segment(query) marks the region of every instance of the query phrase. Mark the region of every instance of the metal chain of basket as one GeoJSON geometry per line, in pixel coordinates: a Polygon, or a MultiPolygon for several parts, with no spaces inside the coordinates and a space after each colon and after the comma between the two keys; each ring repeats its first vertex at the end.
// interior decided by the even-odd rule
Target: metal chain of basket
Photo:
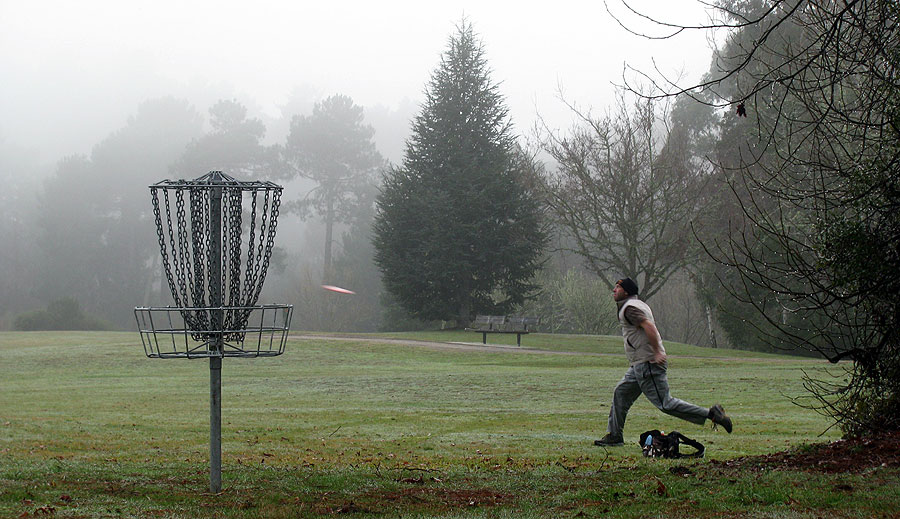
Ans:
{"type": "Polygon", "coordinates": [[[219,172],[212,172],[196,180],[162,181],[150,187],[158,239],[165,273],[176,307],[185,308],[181,313],[195,340],[205,340],[216,334],[226,340],[240,340],[252,307],[259,298],[270,261],[278,218],[282,187],[270,182],[239,182],[219,172]],[[212,247],[212,220],[211,199],[221,195],[221,247],[212,247]],[[223,322],[213,326],[207,309],[214,306],[224,307],[223,322]],[[213,249],[221,250],[219,276],[212,275],[215,269],[213,249]],[[221,302],[217,305],[209,299],[212,293],[221,294],[221,302]],[[245,192],[250,200],[249,214],[244,213],[245,192]],[[247,243],[244,247],[245,215],[246,219],[247,243]],[[246,257],[241,259],[245,249],[246,257]]]}

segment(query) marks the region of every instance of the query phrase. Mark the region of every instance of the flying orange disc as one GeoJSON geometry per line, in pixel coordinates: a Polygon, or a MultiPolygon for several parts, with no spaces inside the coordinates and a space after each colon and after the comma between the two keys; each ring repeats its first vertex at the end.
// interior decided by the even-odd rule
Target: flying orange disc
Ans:
{"type": "Polygon", "coordinates": [[[355,292],[347,289],[331,285],[322,285],[322,288],[331,291],[344,294],[355,294],[355,292]]]}

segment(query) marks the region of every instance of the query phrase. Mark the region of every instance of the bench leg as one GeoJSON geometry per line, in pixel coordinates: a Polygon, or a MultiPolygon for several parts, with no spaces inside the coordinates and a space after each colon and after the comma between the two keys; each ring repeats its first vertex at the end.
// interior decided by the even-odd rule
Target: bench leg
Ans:
{"type": "Polygon", "coordinates": [[[486,344],[486,339],[487,333],[485,332],[483,332],[483,344],[486,344]]]}

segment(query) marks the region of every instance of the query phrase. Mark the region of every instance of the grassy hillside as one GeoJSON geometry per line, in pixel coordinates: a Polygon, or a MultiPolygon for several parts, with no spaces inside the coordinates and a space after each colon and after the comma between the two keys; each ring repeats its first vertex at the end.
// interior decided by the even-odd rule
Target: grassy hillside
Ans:
{"type": "MultiPolygon", "coordinates": [[[[223,371],[223,494],[208,494],[208,363],[203,360],[161,360],[145,358],[137,333],[25,332],[0,334],[0,518],[54,513],[56,517],[314,517],[321,514],[404,517],[693,516],[723,515],[814,516],[824,510],[863,516],[898,509],[897,469],[886,468],[869,475],[828,475],[790,471],[734,472],[726,461],[837,438],[824,417],[790,403],[793,397],[804,396],[800,373],[827,369],[822,361],[668,344],[672,394],[703,406],[720,401],[736,422],[733,435],[669,418],[641,398],[628,417],[625,447],[605,450],[591,444],[604,433],[612,388],[626,369],[620,338],[533,334],[523,338],[523,347],[559,351],[540,355],[518,350],[481,351],[378,342],[379,335],[338,341],[323,337],[291,340],[284,356],[268,359],[225,359],[223,371]],[[678,431],[707,444],[705,460],[644,460],[636,442],[641,431],[655,428],[678,431]]],[[[474,333],[451,332],[431,334],[398,334],[393,337],[450,342],[480,342],[474,333]]],[[[491,336],[489,342],[515,342],[515,336],[491,336]]]]}

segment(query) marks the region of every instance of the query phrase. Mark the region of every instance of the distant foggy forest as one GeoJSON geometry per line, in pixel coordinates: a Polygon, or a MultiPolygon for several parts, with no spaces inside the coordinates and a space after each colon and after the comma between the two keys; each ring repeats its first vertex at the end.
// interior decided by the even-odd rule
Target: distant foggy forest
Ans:
{"type": "MultiPolygon", "coordinates": [[[[283,209],[279,219],[276,247],[261,301],[295,304],[294,329],[346,331],[367,331],[441,325],[411,321],[384,301],[379,273],[373,262],[366,221],[356,230],[346,221],[338,223],[333,241],[334,278],[324,280],[325,223],[302,204],[318,186],[315,181],[292,173],[274,157],[289,144],[292,123],[312,119],[315,106],[326,99],[297,99],[284,106],[282,118],[251,113],[245,104],[234,99],[215,100],[203,107],[172,97],[144,100],[118,129],[94,145],[89,153],[66,157],[49,166],[37,163],[28,153],[0,139],[0,169],[6,189],[2,190],[2,239],[5,244],[0,275],[0,329],[20,327],[48,312],[54,316],[38,327],[132,329],[134,306],[171,304],[171,298],[159,262],[159,248],[152,219],[148,185],[164,179],[194,179],[212,170],[222,170],[240,180],[272,179],[284,186],[283,209]],[[320,289],[325,281],[356,290],[356,296],[342,296],[320,289]]],[[[610,333],[616,325],[607,287],[593,279],[578,257],[556,246],[540,281],[558,293],[569,293],[560,310],[566,317],[544,316],[548,331],[610,333]]],[[[703,306],[682,304],[694,298],[688,273],[677,273],[655,297],[671,339],[703,344],[710,340],[703,306]],[[671,317],[665,306],[671,300],[671,317]]],[[[372,142],[386,165],[400,163],[417,107],[409,102],[399,108],[357,107],[365,115],[361,125],[372,128],[372,142]]],[[[548,312],[548,304],[530,311],[548,312]]]]}
{"type": "MultiPolygon", "coordinates": [[[[0,319],[1,328],[10,330],[21,313],[45,309],[55,302],[76,302],[80,311],[91,317],[92,325],[113,329],[128,329],[133,326],[133,307],[141,305],[159,305],[172,303],[159,263],[159,247],[152,217],[148,185],[164,179],[194,179],[212,170],[222,170],[240,180],[273,179],[285,187],[273,262],[266,285],[266,300],[300,303],[302,299],[328,297],[321,293],[324,232],[322,221],[295,208],[317,186],[310,180],[288,175],[266,157],[285,145],[292,118],[311,115],[315,100],[299,99],[284,106],[284,116],[278,119],[250,113],[244,104],[234,99],[213,100],[206,108],[172,97],[145,100],[113,133],[94,145],[88,154],[65,157],[49,167],[35,162],[26,150],[16,149],[5,139],[0,140],[0,169],[6,189],[2,190],[2,240],[7,244],[3,249],[0,319]]],[[[394,111],[378,106],[365,109],[366,123],[376,129],[379,151],[396,161],[400,155],[414,108],[411,104],[394,111]]],[[[373,330],[378,326],[374,313],[363,319],[350,320],[351,311],[343,310],[349,317],[336,323],[328,316],[298,315],[297,325],[312,328],[346,329],[373,330]]],[[[339,260],[344,257],[340,238],[346,229],[342,226],[337,234],[335,250],[339,260]]],[[[358,299],[373,296],[364,289],[358,299]]],[[[378,288],[378,279],[366,284],[378,288]]]]}

